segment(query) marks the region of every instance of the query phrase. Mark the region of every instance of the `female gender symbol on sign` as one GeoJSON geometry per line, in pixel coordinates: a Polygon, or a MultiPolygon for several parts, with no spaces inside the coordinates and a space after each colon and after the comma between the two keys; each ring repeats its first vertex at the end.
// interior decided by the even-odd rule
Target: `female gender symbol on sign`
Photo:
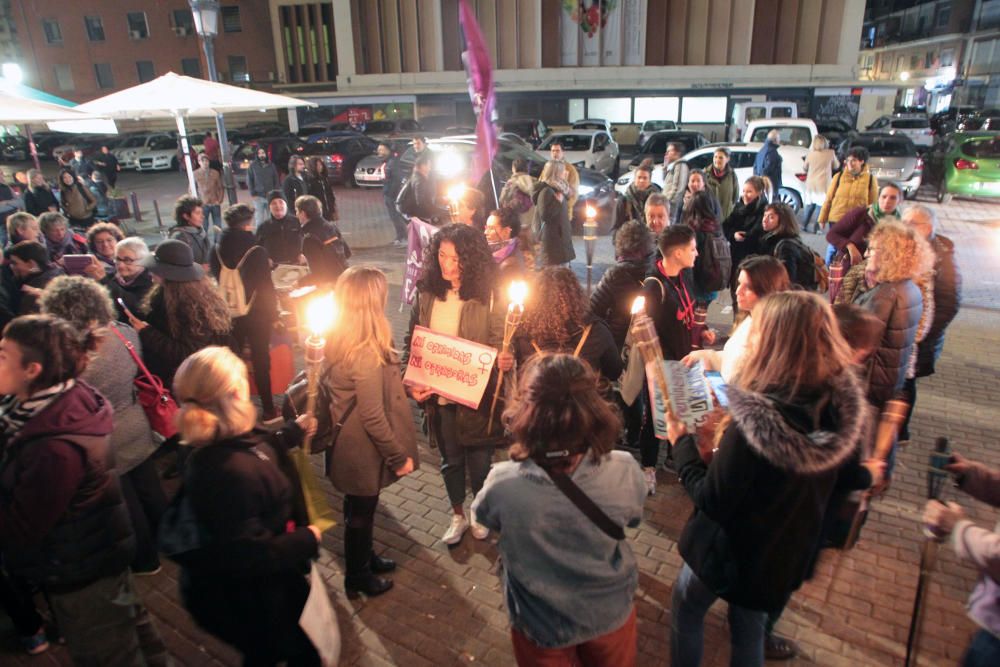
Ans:
{"type": "Polygon", "coordinates": [[[492,366],[493,355],[487,352],[484,352],[479,355],[480,368],[480,372],[485,373],[490,369],[491,364],[492,366]],[[490,366],[487,366],[488,363],[490,366]]]}

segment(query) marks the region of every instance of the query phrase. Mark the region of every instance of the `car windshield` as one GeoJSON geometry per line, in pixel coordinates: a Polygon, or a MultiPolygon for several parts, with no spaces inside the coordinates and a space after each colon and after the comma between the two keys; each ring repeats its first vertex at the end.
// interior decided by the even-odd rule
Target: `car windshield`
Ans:
{"type": "Polygon", "coordinates": [[[124,148],[129,148],[142,146],[145,144],[147,137],[143,136],[133,137],[126,140],[120,146],[124,148]]]}
{"type": "Polygon", "coordinates": [[[589,151],[591,146],[592,139],[592,135],[576,134],[561,134],[548,138],[540,147],[541,150],[547,149],[554,143],[560,143],[565,151],[589,151]]]}
{"type": "Polygon", "coordinates": [[[533,124],[529,121],[520,121],[518,122],[505,122],[502,127],[504,131],[519,134],[531,134],[533,130],[533,124]]]}
{"type": "Polygon", "coordinates": [[[604,123],[594,122],[579,122],[573,124],[574,129],[592,129],[596,130],[601,129],[606,129],[606,125],[604,123]]]}
{"type": "Polygon", "coordinates": [[[917,153],[914,144],[910,141],[897,138],[864,138],[855,140],[851,143],[851,147],[862,146],[866,148],[871,156],[876,157],[916,157],[917,153]]]}
{"type": "Polygon", "coordinates": [[[929,121],[926,119],[895,119],[891,121],[891,126],[896,129],[924,129],[929,128],[929,121]]]}
{"type": "Polygon", "coordinates": [[[668,143],[682,143],[685,147],[684,153],[696,149],[696,135],[688,134],[677,134],[672,133],[652,137],[640,148],[640,153],[647,154],[661,155],[665,154],[668,143]]]}
{"type": "Polygon", "coordinates": [[[996,137],[987,137],[969,140],[962,144],[961,149],[962,153],[969,157],[982,158],[996,158],[1000,157],[1000,136],[996,137]]]}
{"type": "Polygon", "coordinates": [[[176,147],[176,142],[171,138],[165,137],[161,137],[151,141],[147,147],[151,150],[157,150],[170,149],[176,147]]]}
{"type": "Polygon", "coordinates": [[[802,127],[770,127],[762,126],[755,129],[748,142],[764,142],[768,134],[772,129],[776,129],[779,133],[781,145],[789,145],[807,147],[811,145],[812,137],[808,128],[802,127]]]}
{"type": "Polygon", "coordinates": [[[662,120],[656,120],[654,121],[646,121],[643,125],[643,131],[656,131],[676,129],[676,125],[674,121],[662,120]]]}

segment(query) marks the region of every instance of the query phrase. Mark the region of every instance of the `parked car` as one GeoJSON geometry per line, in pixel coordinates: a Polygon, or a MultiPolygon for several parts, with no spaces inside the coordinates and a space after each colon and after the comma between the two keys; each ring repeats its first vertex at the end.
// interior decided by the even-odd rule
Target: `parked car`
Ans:
{"type": "MultiPolygon", "coordinates": [[[[724,147],[730,151],[730,165],[734,170],[741,186],[746,179],[753,175],[753,168],[756,155],[762,147],[763,143],[715,143],[706,145],[687,153],[681,158],[692,168],[706,170],[711,166],[714,153],[717,148],[724,147]]],[[[782,145],[777,149],[782,158],[782,186],[778,193],[779,200],[789,205],[796,211],[801,209],[803,202],[806,174],[802,166],[809,149],[790,145],[782,145]]],[[[619,193],[624,194],[634,178],[634,171],[630,171],[617,180],[615,188],[619,193]]],[[[652,182],[663,188],[664,183],[663,168],[662,164],[655,167],[652,174],[652,182]]]]}
{"type": "Polygon", "coordinates": [[[959,123],[967,117],[975,114],[977,108],[974,106],[950,106],[947,110],[936,113],[930,117],[929,122],[936,136],[942,136],[955,131],[959,123]]]}
{"type": "Polygon", "coordinates": [[[362,135],[356,135],[352,133],[347,136],[331,137],[305,144],[300,154],[307,159],[313,156],[321,156],[325,164],[331,181],[335,183],[357,186],[354,176],[358,162],[374,154],[379,143],[372,138],[362,135]]]}
{"type": "Polygon", "coordinates": [[[143,133],[134,135],[128,138],[110,152],[117,158],[122,169],[136,169],[138,165],[138,154],[146,150],[152,142],[164,138],[174,139],[175,135],[171,132],[162,132],[158,133],[143,133]]]}
{"type": "Polygon", "coordinates": [[[533,148],[537,148],[546,137],[550,130],[542,121],[536,118],[523,118],[501,121],[500,126],[502,133],[511,133],[519,136],[530,144],[533,148]]]}
{"type": "Polygon", "coordinates": [[[363,137],[368,135],[352,130],[325,130],[308,136],[303,140],[307,143],[312,143],[325,140],[332,140],[337,138],[352,137],[363,137]]]}
{"type": "Polygon", "coordinates": [[[986,124],[996,124],[989,121],[992,119],[1000,116],[1000,110],[994,109],[977,110],[975,113],[963,117],[957,126],[957,130],[963,132],[967,132],[983,130],[989,130],[986,124]]]}
{"type": "Polygon", "coordinates": [[[58,145],[51,149],[51,153],[54,160],[59,160],[65,152],[73,153],[76,149],[80,149],[85,157],[89,157],[98,152],[102,144],[114,139],[114,136],[104,135],[72,135],[64,138],[64,143],[58,145]]]}
{"type": "MultiPolygon", "coordinates": [[[[136,164],[135,168],[137,172],[175,170],[179,168],[180,158],[178,157],[180,152],[179,139],[174,137],[160,136],[147,143],[145,147],[138,152],[135,160],[136,164]]],[[[197,169],[197,163],[193,163],[193,168],[197,169]]]]}
{"type": "Polygon", "coordinates": [[[678,130],[676,122],[669,120],[647,120],[641,126],[637,141],[637,146],[642,146],[654,133],[665,130],[678,130]]]}
{"type": "Polygon", "coordinates": [[[763,101],[759,102],[739,102],[734,104],[729,126],[727,130],[729,140],[738,142],[746,140],[749,135],[745,134],[748,124],[754,121],[763,120],[794,118],[798,117],[798,108],[796,103],[791,101],[763,101]]]}
{"type": "Polygon", "coordinates": [[[640,148],[638,152],[629,163],[629,169],[636,167],[645,159],[652,158],[655,164],[662,164],[667,147],[671,143],[677,142],[683,144],[685,148],[685,152],[689,152],[707,144],[708,141],[702,133],[693,131],[675,130],[667,130],[654,133],[640,148]]]}
{"type": "MultiPolygon", "coordinates": [[[[580,183],[578,187],[578,198],[572,213],[572,222],[575,229],[580,229],[585,217],[585,209],[588,204],[593,205],[597,212],[596,220],[601,233],[607,233],[613,224],[616,199],[612,181],[600,172],[585,168],[578,168],[580,183]]],[[[471,162],[471,158],[476,146],[475,135],[460,135],[429,140],[428,146],[434,153],[434,169],[437,174],[441,197],[444,198],[449,188],[459,182],[463,182],[471,162]]],[[[487,173],[478,185],[478,189],[483,192],[489,202],[494,202],[493,187],[499,193],[512,173],[511,166],[515,159],[520,158],[526,161],[529,174],[538,178],[548,158],[507,139],[499,139],[492,170],[493,184],[487,173]]],[[[411,147],[400,158],[400,178],[407,179],[412,171],[415,155],[411,147]]]]}
{"type": "Polygon", "coordinates": [[[796,146],[809,149],[814,138],[819,132],[815,122],[806,118],[759,120],[748,123],[745,135],[746,141],[763,143],[771,130],[778,130],[781,144],[796,146]]]}
{"type": "MultiPolygon", "coordinates": [[[[354,172],[354,182],[361,187],[383,187],[385,180],[385,169],[383,160],[377,155],[368,155],[357,162],[354,172]]],[[[393,156],[398,157],[405,153],[411,146],[414,136],[425,136],[422,132],[409,136],[404,136],[383,140],[388,145],[393,156]]]]}
{"type": "Polygon", "coordinates": [[[298,138],[304,141],[307,141],[309,137],[329,131],[331,129],[329,124],[312,124],[299,127],[298,131],[294,133],[298,138]]]}
{"type": "Polygon", "coordinates": [[[602,130],[610,134],[616,131],[612,126],[610,122],[604,119],[582,119],[575,121],[572,125],[572,129],[577,130],[602,130]]]}
{"type": "Polygon", "coordinates": [[[888,181],[897,182],[903,190],[905,198],[914,198],[922,182],[923,172],[923,162],[919,155],[916,145],[905,135],[896,135],[885,133],[870,133],[866,132],[847,139],[841,143],[838,153],[842,162],[848,151],[855,146],[862,146],[868,150],[870,157],[868,163],[870,171],[882,183],[888,181]]]}
{"type": "Polygon", "coordinates": [[[56,132],[41,133],[34,133],[33,137],[36,145],[36,150],[40,159],[53,159],[52,152],[54,148],[67,142],[70,135],[66,133],[56,132]]]}
{"type": "Polygon", "coordinates": [[[27,139],[24,137],[16,135],[9,135],[0,142],[0,159],[7,161],[25,161],[29,158],[30,152],[27,139]]]}
{"type": "Polygon", "coordinates": [[[234,145],[259,138],[285,136],[290,134],[288,127],[286,125],[278,123],[254,123],[239,129],[233,130],[227,132],[227,138],[228,142],[234,145]]]}
{"type": "Polygon", "coordinates": [[[239,145],[233,153],[232,166],[235,181],[240,188],[247,188],[246,172],[252,160],[256,159],[256,154],[258,147],[264,147],[269,159],[275,166],[281,178],[287,173],[288,160],[293,153],[302,154],[305,148],[306,144],[294,136],[278,136],[255,139],[239,145]]]}
{"type": "Polygon", "coordinates": [[[511,132],[503,132],[496,136],[499,138],[503,138],[515,143],[517,143],[529,149],[534,150],[534,146],[519,135],[511,132]]]}
{"type": "Polygon", "coordinates": [[[552,144],[557,143],[561,144],[565,155],[565,161],[579,167],[583,167],[597,170],[609,175],[613,178],[617,178],[620,151],[618,144],[614,141],[609,133],[603,130],[577,130],[564,132],[556,132],[549,135],[539,148],[540,151],[547,151],[552,144]]]}
{"type": "Polygon", "coordinates": [[[928,147],[932,145],[934,140],[934,132],[931,128],[929,120],[926,115],[908,114],[896,116],[883,116],[867,127],[866,131],[886,132],[892,134],[901,134],[907,136],[918,146],[928,147]]]}
{"type": "Polygon", "coordinates": [[[948,204],[954,195],[976,197],[1000,198],[1000,132],[974,132],[970,133],[956,133],[946,136],[924,154],[924,180],[936,187],[938,202],[948,204]]]}

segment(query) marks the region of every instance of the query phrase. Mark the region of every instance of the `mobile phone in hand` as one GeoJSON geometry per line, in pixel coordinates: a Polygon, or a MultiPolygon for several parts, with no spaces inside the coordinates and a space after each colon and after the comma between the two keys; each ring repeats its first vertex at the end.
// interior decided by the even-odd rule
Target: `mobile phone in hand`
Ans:
{"type": "Polygon", "coordinates": [[[85,254],[67,254],[62,257],[63,261],[63,267],[68,275],[84,275],[86,269],[93,263],[93,256],[85,254]]]}
{"type": "Polygon", "coordinates": [[[134,318],[135,316],[126,305],[122,298],[118,297],[116,301],[121,308],[128,317],[134,318]]]}

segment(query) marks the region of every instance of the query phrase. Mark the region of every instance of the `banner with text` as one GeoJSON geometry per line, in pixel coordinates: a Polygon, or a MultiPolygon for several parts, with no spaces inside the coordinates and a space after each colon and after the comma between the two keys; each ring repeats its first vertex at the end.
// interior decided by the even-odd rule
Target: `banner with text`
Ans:
{"type": "Polygon", "coordinates": [[[411,340],[409,361],[403,380],[404,384],[428,387],[441,397],[473,409],[478,409],[487,385],[497,353],[496,349],[479,343],[435,332],[424,327],[415,326],[411,340]]]}
{"type": "MultiPolygon", "coordinates": [[[[671,408],[677,418],[687,426],[688,432],[694,434],[714,407],[709,384],[706,378],[703,364],[699,361],[690,368],[678,361],[664,361],[662,369],[665,377],[671,408]]],[[[664,439],[668,436],[665,417],[665,401],[656,378],[655,366],[650,362],[646,367],[646,376],[651,399],[654,430],[656,438],[664,439]]]]}

